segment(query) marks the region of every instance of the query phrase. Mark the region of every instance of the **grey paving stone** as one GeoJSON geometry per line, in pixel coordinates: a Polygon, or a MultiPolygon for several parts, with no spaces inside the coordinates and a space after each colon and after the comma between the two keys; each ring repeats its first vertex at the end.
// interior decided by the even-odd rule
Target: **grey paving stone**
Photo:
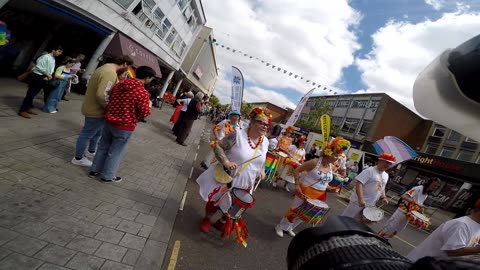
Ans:
{"type": "Polygon", "coordinates": [[[51,228],[51,229],[42,234],[39,238],[39,239],[44,240],[57,245],[64,246],[74,238],[75,238],[76,234],[71,232],[54,227],[51,228]]]}
{"type": "Polygon", "coordinates": [[[26,255],[31,256],[40,250],[47,245],[47,242],[42,241],[26,236],[20,235],[11,241],[5,244],[3,247],[12,250],[26,255]]]}
{"type": "Polygon", "coordinates": [[[120,207],[116,205],[109,203],[103,202],[95,208],[95,210],[109,215],[113,215],[117,212],[120,207]]]}
{"type": "Polygon", "coordinates": [[[51,209],[56,212],[60,214],[71,215],[73,214],[81,208],[81,206],[74,204],[70,204],[65,202],[61,202],[60,204],[55,205],[50,208],[51,209]]]}
{"type": "Polygon", "coordinates": [[[158,207],[153,207],[150,212],[149,215],[157,216],[157,218],[160,213],[162,208],[158,207]]]}
{"type": "Polygon", "coordinates": [[[101,269],[102,270],[133,270],[134,268],[130,266],[123,264],[111,261],[107,261],[103,266],[101,269]]]}
{"type": "Polygon", "coordinates": [[[121,218],[120,218],[105,214],[101,214],[94,222],[96,224],[112,228],[116,228],[118,225],[122,220],[121,218]]]}
{"type": "Polygon", "coordinates": [[[51,228],[51,226],[47,224],[38,222],[29,221],[25,221],[21,223],[12,228],[12,230],[34,237],[37,237],[51,228]]]}
{"type": "Polygon", "coordinates": [[[4,259],[0,261],[0,269],[5,270],[33,270],[38,268],[43,262],[39,260],[16,253],[12,253],[4,259]]]}
{"type": "Polygon", "coordinates": [[[146,238],[130,234],[127,233],[122,239],[119,245],[133,249],[141,251],[143,248],[147,239],[146,238]]]}
{"type": "Polygon", "coordinates": [[[131,210],[124,208],[120,208],[115,215],[116,216],[127,220],[134,221],[136,217],[139,213],[136,211],[131,210]]]}
{"type": "Polygon", "coordinates": [[[167,248],[168,244],[152,240],[148,240],[141,254],[136,263],[135,268],[137,270],[142,270],[161,269],[161,268],[167,248]]]}
{"type": "Polygon", "coordinates": [[[0,260],[1,260],[7,256],[8,255],[12,253],[12,251],[2,248],[0,248],[0,260]]]}
{"type": "Polygon", "coordinates": [[[154,225],[157,218],[156,216],[147,215],[142,213],[140,213],[135,220],[137,222],[146,225],[152,226],[154,225]]]}
{"type": "Polygon", "coordinates": [[[47,220],[45,223],[53,225],[62,229],[70,231],[79,234],[91,237],[95,236],[101,228],[101,226],[82,220],[70,216],[62,215],[55,215],[47,220]]]}
{"type": "Polygon", "coordinates": [[[101,213],[98,212],[84,207],[82,207],[72,215],[74,217],[85,220],[91,222],[93,222],[101,213]]]}
{"type": "Polygon", "coordinates": [[[123,259],[122,260],[123,263],[134,266],[135,265],[138,258],[141,252],[133,249],[128,249],[128,250],[123,259]]]}
{"type": "Polygon", "coordinates": [[[85,207],[92,209],[94,209],[99,206],[102,202],[101,200],[95,198],[89,197],[83,197],[76,201],[77,205],[78,204],[85,207]]]}
{"type": "Polygon", "coordinates": [[[38,270],[68,270],[67,268],[51,264],[47,263],[43,264],[38,270]]]}
{"type": "Polygon", "coordinates": [[[46,184],[46,182],[35,177],[30,176],[20,182],[20,184],[21,184],[28,187],[35,189],[45,184],[46,184]]]}
{"type": "Polygon", "coordinates": [[[9,211],[1,211],[0,214],[0,225],[1,227],[10,228],[17,225],[22,222],[26,220],[27,218],[23,215],[19,213],[13,213],[9,211]]]}
{"type": "Polygon", "coordinates": [[[37,168],[33,168],[33,169],[25,173],[27,174],[34,177],[41,179],[42,179],[50,175],[51,174],[47,171],[37,168]]]}
{"type": "Polygon", "coordinates": [[[139,232],[138,231],[138,236],[144,237],[148,238],[151,232],[152,228],[151,226],[143,225],[139,232]]]}
{"type": "Polygon", "coordinates": [[[133,205],[132,210],[135,210],[142,213],[149,214],[152,208],[152,206],[150,205],[138,202],[136,202],[134,206],[133,205]]]}
{"type": "Polygon", "coordinates": [[[93,254],[102,243],[101,241],[91,238],[79,235],[80,236],[75,237],[69,244],[68,242],[67,248],[68,248],[79,251],[89,254],[93,254]]]}
{"type": "Polygon", "coordinates": [[[118,244],[124,235],[125,233],[120,231],[109,228],[103,227],[95,237],[97,239],[102,241],[107,242],[114,244],[118,244]]]}
{"type": "Polygon", "coordinates": [[[126,198],[120,197],[113,203],[115,204],[122,207],[127,208],[132,208],[135,203],[135,201],[131,200],[126,198]]]}
{"type": "Polygon", "coordinates": [[[35,189],[37,190],[52,196],[54,196],[60,193],[65,190],[64,188],[56,185],[50,184],[45,184],[35,189]]]}
{"type": "Polygon", "coordinates": [[[70,260],[66,266],[66,267],[77,270],[95,270],[100,269],[105,260],[91,255],[89,255],[79,252],[70,260]]]}
{"type": "Polygon", "coordinates": [[[106,259],[115,261],[120,262],[127,251],[127,248],[115,245],[108,243],[103,243],[100,247],[95,253],[95,255],[106,259]]]}
{"type": "Polygon", "coordinates": [[[137,234],[140,230],[142,226],[143,225],[132,221],[125,220],[121,220],[123,221],[117,226],[117,230],[123,231],[132,234],[137,234]]]}
{"type": "Polygon", "coordinates": [[[7,229],[1,228],[0,229],[0,245],[2,245],[7,242],[13,239],[19,235],[19,234],[13,231],[7,229]]]}
{"type": "Polygon", "coordinates": [[[64,265],[73,257],[76,252],[77,251],[71,250],[54,244],[50,244],[44,248],[33,257],[58,265],[64,265]]]}

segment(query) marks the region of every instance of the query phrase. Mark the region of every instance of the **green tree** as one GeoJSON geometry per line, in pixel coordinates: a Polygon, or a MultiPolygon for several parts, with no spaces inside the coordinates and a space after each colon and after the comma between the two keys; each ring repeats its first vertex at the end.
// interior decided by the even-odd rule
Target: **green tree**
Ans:
{"type": "MultiPolygon", "coordinates": [[[[309,130],[317,133],[321,133],[320,119],[321,115],[326,114],[331,115],[333,110],[332,108],[325,98],[321,98],[315,100],[311,109],[309,113],[305,116],[298,120],[295,125],[309,130]]],[[[338,133],[338,127],[331,125],[331,134],[335,134],[338,133]]]]}
{"type": "Polygon", "coordinates": [[[247,101],[243,101],[241,107],[241,114],[244,115],[248,115],[254,107],[255,106],[251,104],[246,102],[247,101]]]}
{"type": "Polygon", "coordinates": [[[213,95],[212,95],[209,100],[209,101],[213,106],[217,106],[220,105],[220,101],[219,98],[213,95]]]}

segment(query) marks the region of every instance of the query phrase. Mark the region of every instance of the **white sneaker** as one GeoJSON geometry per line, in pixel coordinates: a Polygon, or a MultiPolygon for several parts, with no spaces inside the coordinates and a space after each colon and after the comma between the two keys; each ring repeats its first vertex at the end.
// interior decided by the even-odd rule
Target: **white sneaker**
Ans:
{"type": "Polygon", "coordinates": [[[92,153],[91,153],[87,150],[84,154],[84,156],[91,160],[93,160],[95,156],[96,152],[92,153]]]}
{"type": "Polygon", "coordinates": [[[286,232],[288,233],[287,234],[292,237],[295,237],[296,234],[291,230],[290,230],[286,232]]]}
{"type": "Polygon", "coordinates": [[[284,234],[282,229],[280,229],[277,225],[275,228],[275,233],[276,231],[277,236],[282,237],[283,237],[284,234]]]}
{"type": "Polygon", "coordinates": [[[287,184],[285,187],[285,190],[288,192],[290,192],[290,190],[287,184]]]}
{"type": "Polygon", "coordinates": [[[58,112],[59,111],[53,111],[49,113],[54,114],[58,112]]]}
{"type": "Polygon", "coordinates": [[[275,181],[272,183],[273,188],[274,187],[277,187],[277,185],[275,181]]]}
{"type": "Polygon", "coordinates": [[[88,167],[92,166],[92,161],[91,161],[85,157],[82,157],[82,159],[78,160],[74,157],[71,162],[71,163],[75,165],[88,167]]]}

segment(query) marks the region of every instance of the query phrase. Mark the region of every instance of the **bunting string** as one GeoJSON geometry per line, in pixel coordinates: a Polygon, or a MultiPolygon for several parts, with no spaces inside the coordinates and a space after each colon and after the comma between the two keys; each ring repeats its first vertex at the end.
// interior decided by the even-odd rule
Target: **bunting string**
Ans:
{"type": "Polygon", "coordinates": [[[262,64],[273,69],[275,69],[275,67],[278,72],[283,72],[283,74],[287,75],[296,79],[298,79],[312,85],[312,86],[324,91],[331,93],[335,95],[338,93],[334,90],[332,90],[329,86],[317,83],[310,80],[300,75],[282,68],[267,61],[259,58],[237,49],[227,46],[216,41],[211,43],[215,45],[215,46],[224,49],[233,53],[237,53],[247,58],[258,61],[262,64]]]}

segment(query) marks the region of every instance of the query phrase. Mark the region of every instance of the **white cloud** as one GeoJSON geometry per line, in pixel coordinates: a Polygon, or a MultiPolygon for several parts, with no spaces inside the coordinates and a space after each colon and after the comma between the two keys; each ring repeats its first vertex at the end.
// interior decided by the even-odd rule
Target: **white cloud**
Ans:
{"type": "Polygon", "coordinates": [[[435,10],[439,10],[442,9],[442,8],[445,4],[445,0],[425,0],[425,3],[428,5],[432,6],[435,10]]]}
{"type": "Polygon", "coordinates": [[[456,12],[445,14],[435,22],[429,20],[415,24],[404,22],[389,22],[372,35],[374,46],[366,57],[355,60],[361,74],[362,81],[367,85],[367,89],[360,91],[373,92],[385,92],[414,111],[412,95],[413,84],[417,75],[437,56],[446,49],[455,47],[468,39],[477,35],[480,24],[480,14],[456,12]]]}
{"type": "MultiPolygon", "coordinates": [[[[310,90],[313,81],[322,85],[333,85],[342,78],[342,69],[354,63],[353,53],[360,48],[353,29],[359,24],[360,14],[348,5],[348,0],[342,0],[332,1],[327,5],[316,0],[271,0],[267,1],[245,0],[223,0],[221,1],[203,1],[208,26],[213,27],[215,37],[219,43],[263,59],[277,66],[273,69],[257,60],[246,58],[240,52],[233,53],[221,48],[216,48],[219,67],[228,71],[232,65],[241,69],[246,80],[252,83],[261,89],[293,88],[299,92],[298,97],[294,102],[298,101],[302,95],[310,90]],[[309,84],[277,71],[278,66],[282,68],[311,80],[309,84]]],[[[230,87],[222,80],[223,76],[219,76],[214,95],[220,96],[229,96],[230,87]]],[[[270,96],[260,96],[266,101],[270,96]]]]}

